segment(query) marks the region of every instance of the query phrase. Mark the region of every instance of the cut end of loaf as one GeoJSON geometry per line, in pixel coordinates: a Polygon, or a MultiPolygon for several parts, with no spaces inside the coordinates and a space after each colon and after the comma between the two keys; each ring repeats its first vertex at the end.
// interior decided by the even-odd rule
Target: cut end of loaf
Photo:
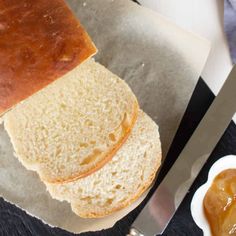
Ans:
{"type": "Polygon", "coordinates": [[[19,104],[4,116],[5,127],[11,139],[17,157],[26,168],[37,171],[44,182],[57,183],[69,182],[82,177],[89,175],[100,168],[108,162],[124,142],[127,138],[136,120],[138,111],[138,104],[134,95],[126,83],[101,65],[93,60],[88,60],[78,67],[28,99],[23,103],[19,104]]]}

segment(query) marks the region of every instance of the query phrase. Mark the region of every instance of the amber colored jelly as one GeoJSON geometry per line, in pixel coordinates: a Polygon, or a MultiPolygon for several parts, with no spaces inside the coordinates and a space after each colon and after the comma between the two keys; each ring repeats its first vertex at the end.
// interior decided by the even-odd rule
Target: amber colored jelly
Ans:
{"type": "Polygon", "coordinates": [[[211,186],[208,190],[204,198],[203,204],[204,210],[205,215],[209,223],[211,230],[212,236],[236,236],[236,169],[227,169],[218,174],[215,178],[211,186]]]}

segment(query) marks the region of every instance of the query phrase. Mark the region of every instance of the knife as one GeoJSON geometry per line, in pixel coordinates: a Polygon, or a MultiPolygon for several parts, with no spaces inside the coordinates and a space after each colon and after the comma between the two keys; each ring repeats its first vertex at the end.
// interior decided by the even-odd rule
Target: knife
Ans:
{"type": "Polygon", "coordinates": [[[222,88],[203,118],[190,139],[176,161],[159,186],[149,201],[134,222],[128,235],[131,236],[154,236],[162,233],[168,224],[182,201],[191,185],[223,134],[227,128],[232,118],[236,111],[236,66],[234,66],[222,88]],[[202,160],[194,174],[190,172],[193,165],[200,158],[202,160]],[[178,191],[178,199],[176,200],[175,198],[178,188],[184,183],[186,187],[180,194],[178,191]]]}

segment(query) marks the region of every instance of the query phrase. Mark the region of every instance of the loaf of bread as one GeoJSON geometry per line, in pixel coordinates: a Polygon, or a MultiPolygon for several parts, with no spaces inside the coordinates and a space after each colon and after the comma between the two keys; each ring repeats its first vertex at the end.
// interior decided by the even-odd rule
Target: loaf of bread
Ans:
{"type": "Polygon", "coordinates": [[[123,143],[124,143],[136,121],[138,112],[138,104],[136,98],[126,83],[94,60],[90,59],[37,93],[33,95],[4,115],[4,124],[13,144],[16,155],[20,161],[27,169],[37,171],[43,181],[54,183],[66,182],[86,176],[98,169],[108,162],[123,143]]]}
{"type": "Polygon", "coordinates": [[[89,176],[69,183],[61,184],[46,184],[48,190],[52,197],[61,201],[65,200],[71,203],[72,209],[79,216],[87,218],[92,218],[103,217],[128,205],[134,201],[150,186],[161,163],[161,146],[159,138],[158,126],[152,121],[150,117],[143,112],[139,111],[138,119],[129,137],[110,162],[109,162],[102,168],[89,176]]]}
{"type": "Polygon", "coordinates": [[[0,89],[0,116],[15,105],[35,93],[74,68],[82,62],[96,53],[96,48],[86,32],[63,0],[15,0],[5,1],[1,0],[0,3],[0,89]]]}
{"type": "Polygon", "coordinates": [[[0,57],[5,60],[0,60],[0,119],[9,135],[17,158],[26,168],[37,172],[53,198],[70,203],[73,211],[78,215],[85,218],[97,218],[106,216],[129,205],[144,193],[150,186],[161,163],[161,146],[159,136],[158,127],[147,114],[140,110],[136,97],[125,82],[90,57],[96,53],[97,49],[84,29],[63,0],[39,0],[35,1],[23,0],[0,1],[1,16],[0,27],[0,57]]]}

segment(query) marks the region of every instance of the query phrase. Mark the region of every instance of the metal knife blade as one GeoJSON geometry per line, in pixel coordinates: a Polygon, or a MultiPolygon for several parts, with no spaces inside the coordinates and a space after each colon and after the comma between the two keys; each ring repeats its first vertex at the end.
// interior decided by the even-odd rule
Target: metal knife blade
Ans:
{"type": "Polygon", "coordinates": [[[162,233],[166,227],[185,196],[192,183],[222,136],[236,111],[236,66],[234,66],[225,83],[217,96],[203,118],[195,131],[178,158],[157,189],[147,204],[134,222],[129,235],[136,236],[153,236],[162,233]],[[193,177],[190,180],[192,165],[200,158],[204,159],[193,177]],[[182,191],[178,197],[178,202],[176,202],[175,196],[179,186],[186,182],[187,186],[186,191],[182,191]]]}

